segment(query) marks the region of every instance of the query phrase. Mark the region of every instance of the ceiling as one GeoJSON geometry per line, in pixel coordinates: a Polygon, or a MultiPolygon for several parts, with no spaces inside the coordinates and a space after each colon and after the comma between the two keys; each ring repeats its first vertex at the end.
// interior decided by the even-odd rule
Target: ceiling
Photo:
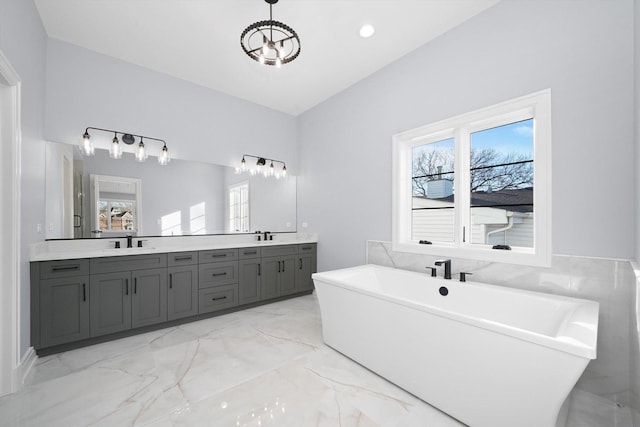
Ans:
{"type": "Polygon", "coordinates": [[[500,0],[282,0],[273,6],[273,19],[291,26],[301,38],[301,53],[297,59],[279,68],[262,65],[246,56],[240,46],[240,34],[248,25],[269,18],[269,5],[262,0],[34,0],[48,36],[274,109],[293,115],[300,114],[498,2],[500,0]],[[376,33],[366,40],[358,35],[362,24],[373,24],[376,33]]]}

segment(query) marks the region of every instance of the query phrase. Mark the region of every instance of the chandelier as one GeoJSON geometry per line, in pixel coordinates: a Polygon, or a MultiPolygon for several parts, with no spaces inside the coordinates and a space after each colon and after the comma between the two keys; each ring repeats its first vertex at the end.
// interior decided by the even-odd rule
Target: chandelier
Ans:
{"type": "Polygon", "coordinates": [[[259,63],[279,67],[283,64],[293,61],[300,53],[300,40],[296,32],[290,27],[282,23],[272,19],[272,7],[279,0],[264,0],[269,4],[270,12],[270,18],[267,20],[256,22],[248,26],[241,34],[241,44],[242,48],[247,55],[259,63]]]}
{"type": "Polygon", "coordinates": [[[168,149],[164,140],[155,138],[112,130],[92,127],[87,127],[83,135],[80,145],[80,149],[83,154],[89,156],[94,155],[95,148],[88,130],[113,133],[114,136],[109,147],[109,157],[115,159],[121,159],[123,152],[123,148],[117,135],[120,134],[122,139],[122,143],[129,145],[135,144],[137,136],[139,140],[134,152],[135,160],[139,162],[143,162],[147,159],[149,154],[144,142],[145,139],[160,142],[163,144],[161,152],[157,158],[159,165],[167,165],[170,160],[168,149]]]}

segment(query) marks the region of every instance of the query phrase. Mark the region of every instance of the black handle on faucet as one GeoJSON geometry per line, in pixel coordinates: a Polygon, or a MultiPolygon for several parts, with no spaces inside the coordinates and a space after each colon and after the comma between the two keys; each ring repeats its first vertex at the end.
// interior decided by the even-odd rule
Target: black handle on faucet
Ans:
{"type": "Polygon", "coordinates": [[[436,273],[437,269],[434,267],[424,267],[431,270],[431,272],[430,276],[432,277],[436,277],[436,273]]]}
{"type": "Polygon", "coordinates": [[[464,272],[460,272],[460,282],[466,282],[466,276],[471,275],[472,275],[472,273],[464,272]]]}

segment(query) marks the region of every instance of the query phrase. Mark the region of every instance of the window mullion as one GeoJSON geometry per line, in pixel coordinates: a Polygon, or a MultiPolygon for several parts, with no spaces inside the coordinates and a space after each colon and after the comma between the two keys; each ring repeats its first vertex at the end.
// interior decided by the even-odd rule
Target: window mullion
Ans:
{"type": "Polygon", "coordinates": [[[463,127],[456,130],[456,142],[455,149],[456,165],[457,169],[455,175],[455,197],[456,229],[458,235],[456,239],[458,246],[467,246],[471,238],[470,203],[470,133],[468,129],[463,127]]]}

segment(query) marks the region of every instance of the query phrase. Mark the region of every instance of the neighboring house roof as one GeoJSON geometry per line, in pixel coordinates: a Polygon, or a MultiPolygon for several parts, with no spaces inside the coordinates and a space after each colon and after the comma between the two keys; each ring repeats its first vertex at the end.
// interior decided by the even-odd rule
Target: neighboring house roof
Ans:
{"type": "MultiPolygon", "coordinates": [[[[492,207],[501,208],[509,211],[522,213],[533,212],[533,187],[528,188],[503,190],[488,192],[472,192],[471,201],[472,206],[481,207],[492,207]]],[[[454,196],[452,195],[445,198],[435,199],[430,199],[442,202],[446,202],[453,203],[454,196]]]]}

